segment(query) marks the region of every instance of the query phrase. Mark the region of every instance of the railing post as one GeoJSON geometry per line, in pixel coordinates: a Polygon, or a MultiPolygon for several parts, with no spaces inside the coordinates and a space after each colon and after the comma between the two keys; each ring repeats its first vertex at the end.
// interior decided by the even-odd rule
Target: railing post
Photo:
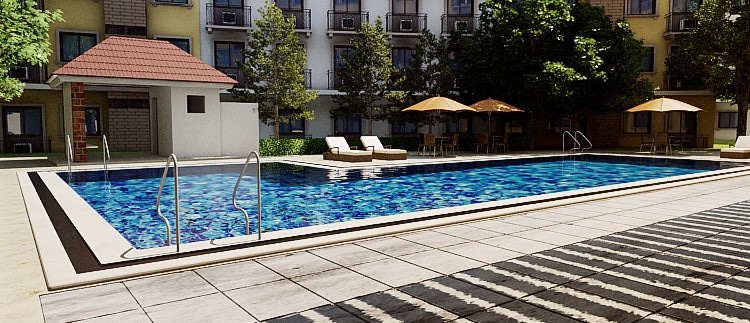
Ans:
{"type": "Polygon", "coordinates": [[[236,200],[236,196],[239,185],[243,177],[249,163],[251,157],[255,156],[256,161],[257,165],[257,194],[258,198],[257,209],[257,218],[258,236],[258,240],[261,240],[262,224],[261,201],[261,183],[260,160],[259,155],[256,151],[252,151],[248,156],[243,167],[242,171],[240,173],[232,194],[232,203],[234,208],[241,211],[244,215],[245,221],[246,234],[249,235],[250,232],[249,227],[249,217],[246,211],[242,208],[237,205],[236,200]]]}

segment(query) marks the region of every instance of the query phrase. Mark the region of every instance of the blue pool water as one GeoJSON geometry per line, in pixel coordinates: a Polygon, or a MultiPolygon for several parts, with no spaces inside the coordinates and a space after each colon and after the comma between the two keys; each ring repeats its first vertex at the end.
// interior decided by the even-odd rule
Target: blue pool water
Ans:
{"type": "MultiPolygon", "coordinates": [[[[573,161],[556,158],[537,158],[532,161],[524,160],[460,163],[351,170],[331,170],[281,163],[263,163],[261,172],[263,227],[264,232],[294,228],[486,202],[695,173],[715,169],[717,165],[704,163],[649,165],[596,161],[573,161]]],[[[75,172],[69,185],[137,249],[165,246],[165,225],[155,212],[155,205],[162,169],[140,169],[136,170],[109,170],[105,180],[103,171],[75,172]]],[[[245,222],[241,212],[232,208],[231,195],[242,165],[180,167],[180,193],[181,242],[191,242],[244,235],[245,222]]],[[[249,212],[251,219],[251,228],[255,233],[257,213],[256,178],[251,166],[240,186],[237,203],[249,212]]],[[[169,220],[174,231],[173,183],[169,177],[162,198],[162,212],[169,220]]],[[[64,180],[68,178],[68,173],[59,173],[64,180]]]]}

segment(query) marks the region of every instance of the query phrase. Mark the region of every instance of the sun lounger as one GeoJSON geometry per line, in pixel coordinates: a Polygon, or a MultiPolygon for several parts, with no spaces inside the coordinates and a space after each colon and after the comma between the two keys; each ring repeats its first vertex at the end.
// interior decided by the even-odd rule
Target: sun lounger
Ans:
{"type": "Polygon", "coordinates": [[[386,160],[407,160],[407,151],[402,149],[393,149],[389,147],[391,146],[386,147],[383,145],[377,136],[361,136],[360,139],[366,151],[372,151],[373,155],[373,158],[377,159],[386,160]]]}
{"type": "Polygon", "coordinates": [[[326,160],[333,160],[349,162],[367,162],[372,161],[373,155],[372,151],[352,150],[349,145],[343,137],[326,137],[325,139],[328,146],[329,150],[323,153],[323,158],[326,160]]]}
{"type": "Polygon", "coordinates": [[[720,152],[720,158],[732,158],[741,159],[750,158],[750,136],[739,136],[733,148],[722,148],[720,152]]]}

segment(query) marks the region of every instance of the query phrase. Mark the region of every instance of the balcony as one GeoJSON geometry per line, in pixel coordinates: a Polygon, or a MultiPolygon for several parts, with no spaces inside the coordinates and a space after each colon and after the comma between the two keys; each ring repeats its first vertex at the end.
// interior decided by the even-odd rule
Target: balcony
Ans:
{"type": "Polygon", "coordinates": [[[234,88],[245,88],[246,85],[245,82],[244,76],[240,67],[215,67],[215,68],[231,78],[237,81],[239,83],[234,86],[234,88]]]}
{"type": "Polygon", "coordinates": [[[673,39],[680,36],[691,32],[696,29],[698,25],[693,12],[671,12],[665,16],[667,21],[666,30],[663,36],[668,39],[673,39]]]}
{"type": "Polygon", "coordinates": [[[343,84],[342,80],[338,74],[337,71],[333,70],[329,70],[328,73],[328,89],[335,90],[336,90],[343,84]]]}
{"type": "Polygon", "coordinates": [[[478,28],[479,24],[479,15],[473,15],[470,16],[466,15],[450,15],[446,14],[441,17],[441,35],[447,36],[455,32],[464,33],[472,33],[478,28]]]}
{"type": "Polygon", "coordinates": [[[427,14],[404,14],[386,13],[386,31],[389,36],[414,36],[418,37],[427,27],[427,14]]]}
{"type": "Polygon", "coordinates": [[[664,90],[671,91],[682,91],[699,90],[701,89],[699,85],[692,82],[682,81],[674,77],[670,77],[670,75],[664,72],[664,90]]]}
{"type": "Polygon", "coordinates": [[[330,38],[337,34],[346,34],[351,35],[356,34],[361,27],[362,23],[369,23],[369,12],[336,12],[332,10],[327,11],[328,25],[328,37],[330,38]]]}
{"type": "Polygon", "coordinates": [[[312,79],[311,75],[312,71],[311,69],[304,69],[303,73],[304,77],[304,85],[306,89],[312,89],[312,79]]]}
{"type": "Polygon", "coordinates": [[[251,7],[249,6],[238,7],[232,6],[220,6],[209,3],[206,6],[206,29],[210,34],[214,30],[221,30],[236,31],[249,32],[252,25],[251,12],[251,7]]]}
{"type": "Polygon", "coordinates": [[[311,33],[311,9],[282,9],[283,16],[290,18],[294,18],[295,26],[295,30],[299,33],[305,33],[306,37],[310,37],[311,33]]]}
{"type": "Polygon", "coordinates": [[[45,74],[46,66],[32,65],[29,63],[23,63],[16,67],[9,69],[9,76],[17,79],[21,81],[26,83],[30,83],[39,84],[44,83],[45,79],[45,74]]]}

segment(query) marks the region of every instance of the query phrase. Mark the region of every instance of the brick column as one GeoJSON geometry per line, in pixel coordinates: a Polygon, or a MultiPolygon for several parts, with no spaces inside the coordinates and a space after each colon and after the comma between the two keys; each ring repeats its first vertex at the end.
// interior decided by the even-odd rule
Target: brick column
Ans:
{"type": "Polygon", "coordinates": [[[85,102],[84,97],[84,84],[81,82],[73,82],[71,86],[72,112],[73,116],[73,136],[72,140],[74,160],[76,162],[87,162],[87,152],[86,148],[87,144],[86,137],[85,102]]]}

